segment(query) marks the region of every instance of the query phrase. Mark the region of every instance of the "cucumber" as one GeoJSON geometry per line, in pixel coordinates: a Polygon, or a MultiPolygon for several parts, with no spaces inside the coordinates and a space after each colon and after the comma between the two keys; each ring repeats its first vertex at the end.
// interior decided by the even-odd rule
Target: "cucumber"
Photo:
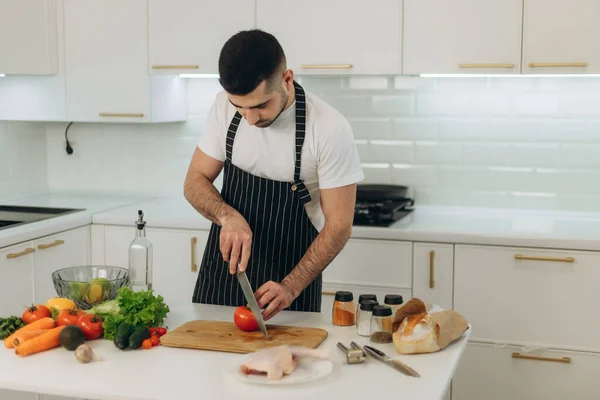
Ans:
{"type": "Polygon", "coordinates": [[[131,349],[137,349],[141,347],[144,340],[150,338],[150,333],[148,328],[144,327],[139,327],[134,330],[134,331],[129,338],[129,346],[127,346],[131,349]]]}
{"type": "Polygon", "coordinates": [[[128,324],[121,324],[117,329],[115,336],[114,343],[117,348],[122,349],[127,348],[129,342],[129,338],[134,331],[134,327],[128,324]]]}

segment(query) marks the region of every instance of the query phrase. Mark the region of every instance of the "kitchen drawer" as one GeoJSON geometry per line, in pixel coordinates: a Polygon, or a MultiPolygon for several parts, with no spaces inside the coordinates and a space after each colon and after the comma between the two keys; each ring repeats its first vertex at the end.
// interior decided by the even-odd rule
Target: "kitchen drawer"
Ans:
{"type": "Polygon", "coordinates": [[[460,362],[452,383],[452,400],[563,400],[567,399],[590,400],[599,398],[599,387],[597,375],[600,370],[600,354],[549,350],[526,353],[520,347],[512,346],[498,348],[491,344],[469,343],[460,362]],[[549,360],[537,360],[514,358],[513,353],[523,355],[549,358],[549,360]],[[557,362],[552,360],[562,360],[567,356],[566,362],[557,362]]]}
{"type": "Polygon", "coordinates": [[[509,343],[539,343],[552,347],[575,349],[599,349],[600,319],[595,317],[600,306],[598,287],[600,280],[600,253],[576,251],[563,251],[485,246],[467,246],[457,245],[455,249],[454,292],[454,308],[466,317],[473,326],[473,337],[509,343]]]}
{"type": "Polygon", "coordinates": [[[436,304],[445,309],[453,309],[453,278],[454,256],[454,245],[450,244],[424,243],[415,243],[413,249],[413,286],[412,288],[414,296],[420,299],[426,303],[436,304]]]}
{"type": "Polygon", "coordinates": [[[323,273],[323,282],[339,285],[358,285],[391,287],[398,289],[412,289],[412,242],[378,240],[356,239],[350,239],[344,248],[323,273]]]}
{"type": "Polygon", "coordinates": [[[385,295],[390,294],[395,294],[402,295],[405,303],[412,298],[412,293],[410,289],[398,289],[393,287],[377,286],[351,285],[329,284],[324,282],[323,287],[323,291],[321,312],[326,313],[330,315],[333,305],[335,292],[340,290],[353,292],[355,305],[358,301],[358,299],[361,294],[375,294],[379,303],[383,304],[385,299],[385,295]]]}

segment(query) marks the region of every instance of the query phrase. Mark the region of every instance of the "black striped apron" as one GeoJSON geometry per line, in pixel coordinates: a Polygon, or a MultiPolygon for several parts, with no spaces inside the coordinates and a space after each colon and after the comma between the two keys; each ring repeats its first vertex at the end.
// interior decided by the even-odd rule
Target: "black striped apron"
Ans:
{"type": "MultiPolygon", "coordinates": [[[[236,133],[242,117],[237,111],[228,129],[226,145],[226,159],[224,165],[224,177],[221,195],[225,202],[238,211],[246,220],[253,234],[250,258],[246,272],[252,287],[255,291],[267,281],[281,282],[298,263],[318,234],[305,211],[305,204],[312,200],[308,190],[300,177],[301,165],[301,152],[305,137],[306,117],[306,102],[304,89],[294,81],[296,96],[296,124],[294,177],[292,182],[267,179],[253,175],[239,168],[232,163],[232,152],[236,133]]],[[[219,240],[221,227],[213,223],[210,232],[193,295],[193,303],[199,303],[238,306],[247,304],[235,274],[231,275],[219,249],[219,240]]],[[[320,312],[321,303],[322,277],[320,274],[291,304],[287,310],[298,311],[320,312]]]]}

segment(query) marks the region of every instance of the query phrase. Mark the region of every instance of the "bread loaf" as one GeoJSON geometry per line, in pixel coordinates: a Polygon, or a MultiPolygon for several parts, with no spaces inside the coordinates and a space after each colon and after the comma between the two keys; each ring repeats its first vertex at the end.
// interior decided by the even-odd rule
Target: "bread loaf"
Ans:
{"type": "Polygon", "coordinates": [[[406,317],[402,322],[397,330],[393,335],[393,341],[396,351],[401,354],[429,353],[438,351],[444,348],[457,339],[468,329],[468,322],[459,314],[452,310],[445,310],[445,311],[433,313],[422,313],[406,317]]]}
{"type": "Polygon", "coordinates": [[[400,325],[405,318],[411,315],[420,314],[426,312],[426,307],[424,303],[419,298],[413,298],[404,304],[397,310],[393,319],[393,326],[392,328],[393,332],[397,331],[400,325]]]}

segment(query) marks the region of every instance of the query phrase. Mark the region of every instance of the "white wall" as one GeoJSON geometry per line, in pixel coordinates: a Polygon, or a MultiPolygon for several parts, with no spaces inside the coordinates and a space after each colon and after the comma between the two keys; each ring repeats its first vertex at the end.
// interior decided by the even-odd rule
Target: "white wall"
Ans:
{"type": "Polygon", "coordinates": [[[46,138],[45,127],[44,123],[10,122],[0,121],[0,201],[43,193],[47,190],[47,183],[46,138]]]}
{"type": "MultiPolygon", "coordinates": [[[[441,79],[369,77],[347,78],[299,78],[305,88],[321,96],[341,111],[351,120],[368,181],[375,182],[406,184],[412,187],[418,204],[428,204],[600,211],[600,78],[447,78],[441,79]]],[[[189,81],[190,120],[185,123],[146,125],[73,124],[69,132],[76,153],[68,157],[64,151],[64,124],[47,124],[49,185],[51,189],[180,194],[190,157],[202,132],[205,114],[220,87],[215,79],[189,81]]]]}

